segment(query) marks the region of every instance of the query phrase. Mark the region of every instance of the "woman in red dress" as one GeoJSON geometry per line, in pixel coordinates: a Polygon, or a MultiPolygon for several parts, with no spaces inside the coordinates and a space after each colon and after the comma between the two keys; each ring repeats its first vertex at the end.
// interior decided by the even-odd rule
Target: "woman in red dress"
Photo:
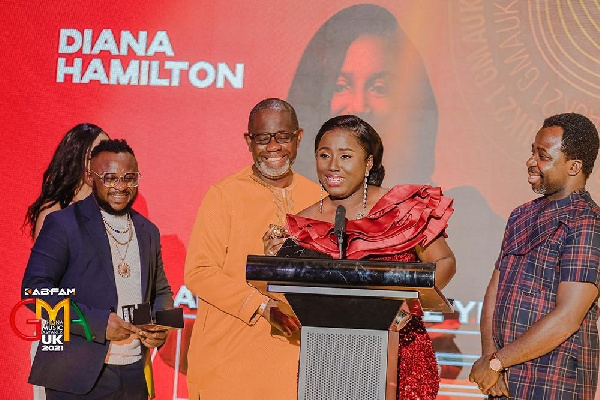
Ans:
{"type": "MultiPolygon", "coordinates": [[[[338,248],[333,224],[337,207],[342,204],[347,210],[347,259],[370,259],[414,262],[419,261],[436,263],[435,281],[438,288],[443,288],[455,273],[455,258],[445,239],[445,229],[452,211],[452,199],[442,196],[441,189],[425,185],[399,185],[389,189],[380,188],[385,172],[382,164],[383,148],[380,137],[370,125],[358,117],[349,114],[329,119],[320,129],[315,139],[315,152],[318,177],[323,189],[329,195],[297,215],[287,215],[287,235],[304,248],[337,258],[338,248]]],[[[398,399],[435,399],[439,386],[439,375],[433,347],[420,317],[414,316],[400,331],[398,374],[398,399]]],[[[274,255],[282,246],[284,239],[269,239],[265,234],[265,252],[274,255]]]]}

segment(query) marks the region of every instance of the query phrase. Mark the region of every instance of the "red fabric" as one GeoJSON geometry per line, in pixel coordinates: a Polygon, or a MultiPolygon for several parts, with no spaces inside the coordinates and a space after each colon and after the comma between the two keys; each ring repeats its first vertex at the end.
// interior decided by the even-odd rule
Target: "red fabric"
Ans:
{"type": "MultiPolygon", "coordinates": [[[[347,258],[352,259],[365,258],[392,261],[418,262],[415,246],[419,245],[425,247],[441,234],[446,236],[444,230],[453,211],[452,207],[453,199],[442,196],[441,189],[425,185],[398,185],[393,188],[380,199],[365,218],[348,222],[346,228],[348,237],[347,258]]],[[[420,317],[413,316],[411,320],[400,332],[398,374],[398,399],[423,400],[432,400],[436,398],[439,386],[438,368],[432,344],[420,317]]],[[[338,254],[337,241],[334,232],[334,227],[331,223],[302,217],[295,215],[287,215],[288,233],[302,246],[336,258],[338,254]]]]}
{"type": "Polygon", "coordinates": [[[439,389],[440,381],[437,362],[431,339],[428,335],[426,330],[420,317],[413,317],[399,332],[398,390],[397,395],[397,400],[435,400],[439,389]]]}
{"type": "MultiPolygon", "coordinates": [[[[411,250],[417,245],[426,246],[442,233],[445,237],[444,230],[453,211],[451,198],[444,197],[440,188],[423,185],[398,185],[393,188],[380,199],[364,219],[348,221],[346,228],[348,238],[347,259],[359,259],[376,255],[395,255],[411,250]]],[[[337,242],[334,232],[334,227],[331,223],[302,217],[297,215],[287,215],[288,233],[301,245],[336,258],[338,252],[337,242]]]]}

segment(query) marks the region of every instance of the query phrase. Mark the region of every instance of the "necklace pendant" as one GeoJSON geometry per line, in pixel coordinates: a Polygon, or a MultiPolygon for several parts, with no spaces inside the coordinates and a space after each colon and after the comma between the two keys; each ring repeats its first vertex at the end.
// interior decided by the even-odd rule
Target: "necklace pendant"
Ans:
{"type": "Polygon", "coordinates": [[[124,278],[126,278],[130,277],[131,273],[131,269],[129,264],[124,261],[121,261],[117,267],[117,271],[120,276],[124,278]]]}

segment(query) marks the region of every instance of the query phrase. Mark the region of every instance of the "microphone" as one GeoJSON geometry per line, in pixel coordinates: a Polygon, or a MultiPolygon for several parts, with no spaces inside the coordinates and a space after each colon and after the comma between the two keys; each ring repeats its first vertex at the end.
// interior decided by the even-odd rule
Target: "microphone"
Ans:
{"type": "Polygon", "coordinates": [[[345,258],[344,245],[344,241],[346,233],[346,210],[344,206],[339,205],[336,210],[334,228],[334,233],[337,238],[339,253],[339,259],[345,258]]]}

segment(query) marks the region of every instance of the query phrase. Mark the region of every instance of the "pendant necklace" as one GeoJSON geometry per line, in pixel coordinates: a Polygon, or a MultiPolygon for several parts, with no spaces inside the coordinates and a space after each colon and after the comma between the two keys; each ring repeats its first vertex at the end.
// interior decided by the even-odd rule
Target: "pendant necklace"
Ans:
{"type": "Polygon", "coordinates": [[[121,277],[126,278],[131,277],[131,266],[124,260],[127,256],[128,250],[133,237],[133,232],[131,220],[128,214],[128,227],[124,230],[118,230],[112,227],[106,220],[103,215],[102,218],[105,225],[106,231],[110,237],[114,240],[115,244],[115,248],[119,256],[120,260],[117,266],[117,272],[121,277]],[[119,241],[114,235],[112,231],[119,233],[125,233],[129,232],[128,239],[124,242],[119,241]],[[119,249],[119,245],[126,246],[124,255],[119,249]]]}
{"type": "Polygon", "coordinates": [[[117,267],[117,272],[121,277],[126,278],[130,277],[131,273],[131,269],[129,263],[125,262],[125,258],[126,258],[130,242],[128,242],[125,250],[125,254],[121,256],[121,253],[119,249],[118,250],[118,245],[116,246],[115,247],[121,259],[117,267]]]}

